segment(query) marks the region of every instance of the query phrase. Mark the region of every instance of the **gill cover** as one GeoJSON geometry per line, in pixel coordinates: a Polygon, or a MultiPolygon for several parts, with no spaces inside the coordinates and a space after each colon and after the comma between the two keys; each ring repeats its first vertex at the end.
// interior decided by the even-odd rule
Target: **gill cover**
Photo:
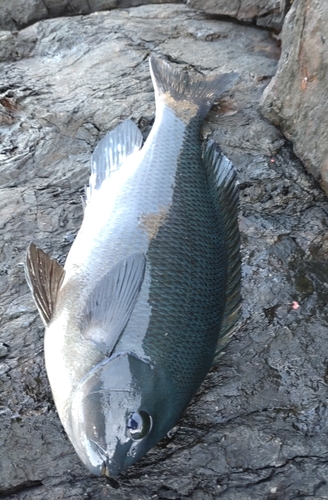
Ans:
{"type": "Polygon", "coordinates": [[[153,418],[151,414],[150,399],[146,396],[153,393],[153,367],[130,352],[122,352],[104,361],[93,368],[79,384],[72,397],[70,411],[70,438],[78,455],[91,472],[97,475],[116,475],[125,469],[143,455],[151,446],[145,446],[145,440],[152,431],[153,423],[153,418]]]}

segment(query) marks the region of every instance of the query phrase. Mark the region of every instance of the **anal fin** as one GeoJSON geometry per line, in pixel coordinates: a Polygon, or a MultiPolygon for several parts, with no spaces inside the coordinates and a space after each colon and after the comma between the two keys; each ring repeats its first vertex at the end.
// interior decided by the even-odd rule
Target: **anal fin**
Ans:
{"type": "Polygon", "coordinates": [[[86,189],[86,206],[94,194],[101,186],[104,181],[109,178],[114,171],[120,168],[127,158],[139,150],[142,144],[143,138],[140,131],[133,121],[128,119],[123,122],[111,131],[107,133],[97,145],[92,155],[91,162],[91,174],[88,187],[86,189]]]}

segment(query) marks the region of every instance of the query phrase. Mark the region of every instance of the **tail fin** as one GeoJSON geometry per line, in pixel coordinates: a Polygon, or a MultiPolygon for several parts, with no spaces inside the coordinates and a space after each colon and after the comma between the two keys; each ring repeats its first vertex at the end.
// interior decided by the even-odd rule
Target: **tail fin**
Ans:
{"type": "Polygon", "coordinates": [[[183,116],[186,117],[186,103],[188,103],[189,118],[198,115],[202,118],[205,117],[216,99],[228,88],[232,85],[239,75],[238,73],[225,73],[220,75],[206,76],[191,74],[180,69],[177,69],[164,58],[152,55],[149,60],[150,64],[150,70],[155,90],[156,98],[164,101],[166,105],[173,109],[179,117],[179,107],[183,112],[183,116]]]}

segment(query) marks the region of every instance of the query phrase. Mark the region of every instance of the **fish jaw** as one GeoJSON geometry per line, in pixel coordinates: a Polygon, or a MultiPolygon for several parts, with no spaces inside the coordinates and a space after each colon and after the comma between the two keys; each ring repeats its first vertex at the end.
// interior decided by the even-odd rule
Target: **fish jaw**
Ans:
{"type": "Polygon", "coordinates": [[[78,324],[74,318],[79,316],[72,302],[68,302],[66,308],[60,308],[53,319],[46,328],[44,342],[45,362],[47,374],[53,395],[56,407],[61,421],[68,435],[70,435],[68,420],[68,414],[71,397],[77,385],[89,370],[103,359],[102,353],[90,342],[83,341],[78,324]]]}
{"type": "Polygon", "coordinates": [[[163,390],[164,385],[169,391],[169,380],[161,380],[154,367],[131,352],[121,352],[97,365],[85,376],[72,395],[70,409],[69,435],[72,443],[81,460],[94,475],[114,476],[125,470],[139,459],[169,431],[178,416],[169,407],[167,390],[163,390]]]}

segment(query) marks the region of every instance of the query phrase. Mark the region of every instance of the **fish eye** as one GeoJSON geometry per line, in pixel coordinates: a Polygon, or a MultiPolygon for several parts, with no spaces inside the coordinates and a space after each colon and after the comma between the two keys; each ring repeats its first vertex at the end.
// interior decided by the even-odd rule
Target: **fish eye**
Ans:
{"type": "Polygon", "coordinates": [[[147,413],[143,411],[138,411],[140,412],[135,412],[130,414],[127,421],[127,428],[131,438],[134,440],[139,440],[145,437],[149,432],[152,426],[152,422],[151,418],[147,413]]]}

